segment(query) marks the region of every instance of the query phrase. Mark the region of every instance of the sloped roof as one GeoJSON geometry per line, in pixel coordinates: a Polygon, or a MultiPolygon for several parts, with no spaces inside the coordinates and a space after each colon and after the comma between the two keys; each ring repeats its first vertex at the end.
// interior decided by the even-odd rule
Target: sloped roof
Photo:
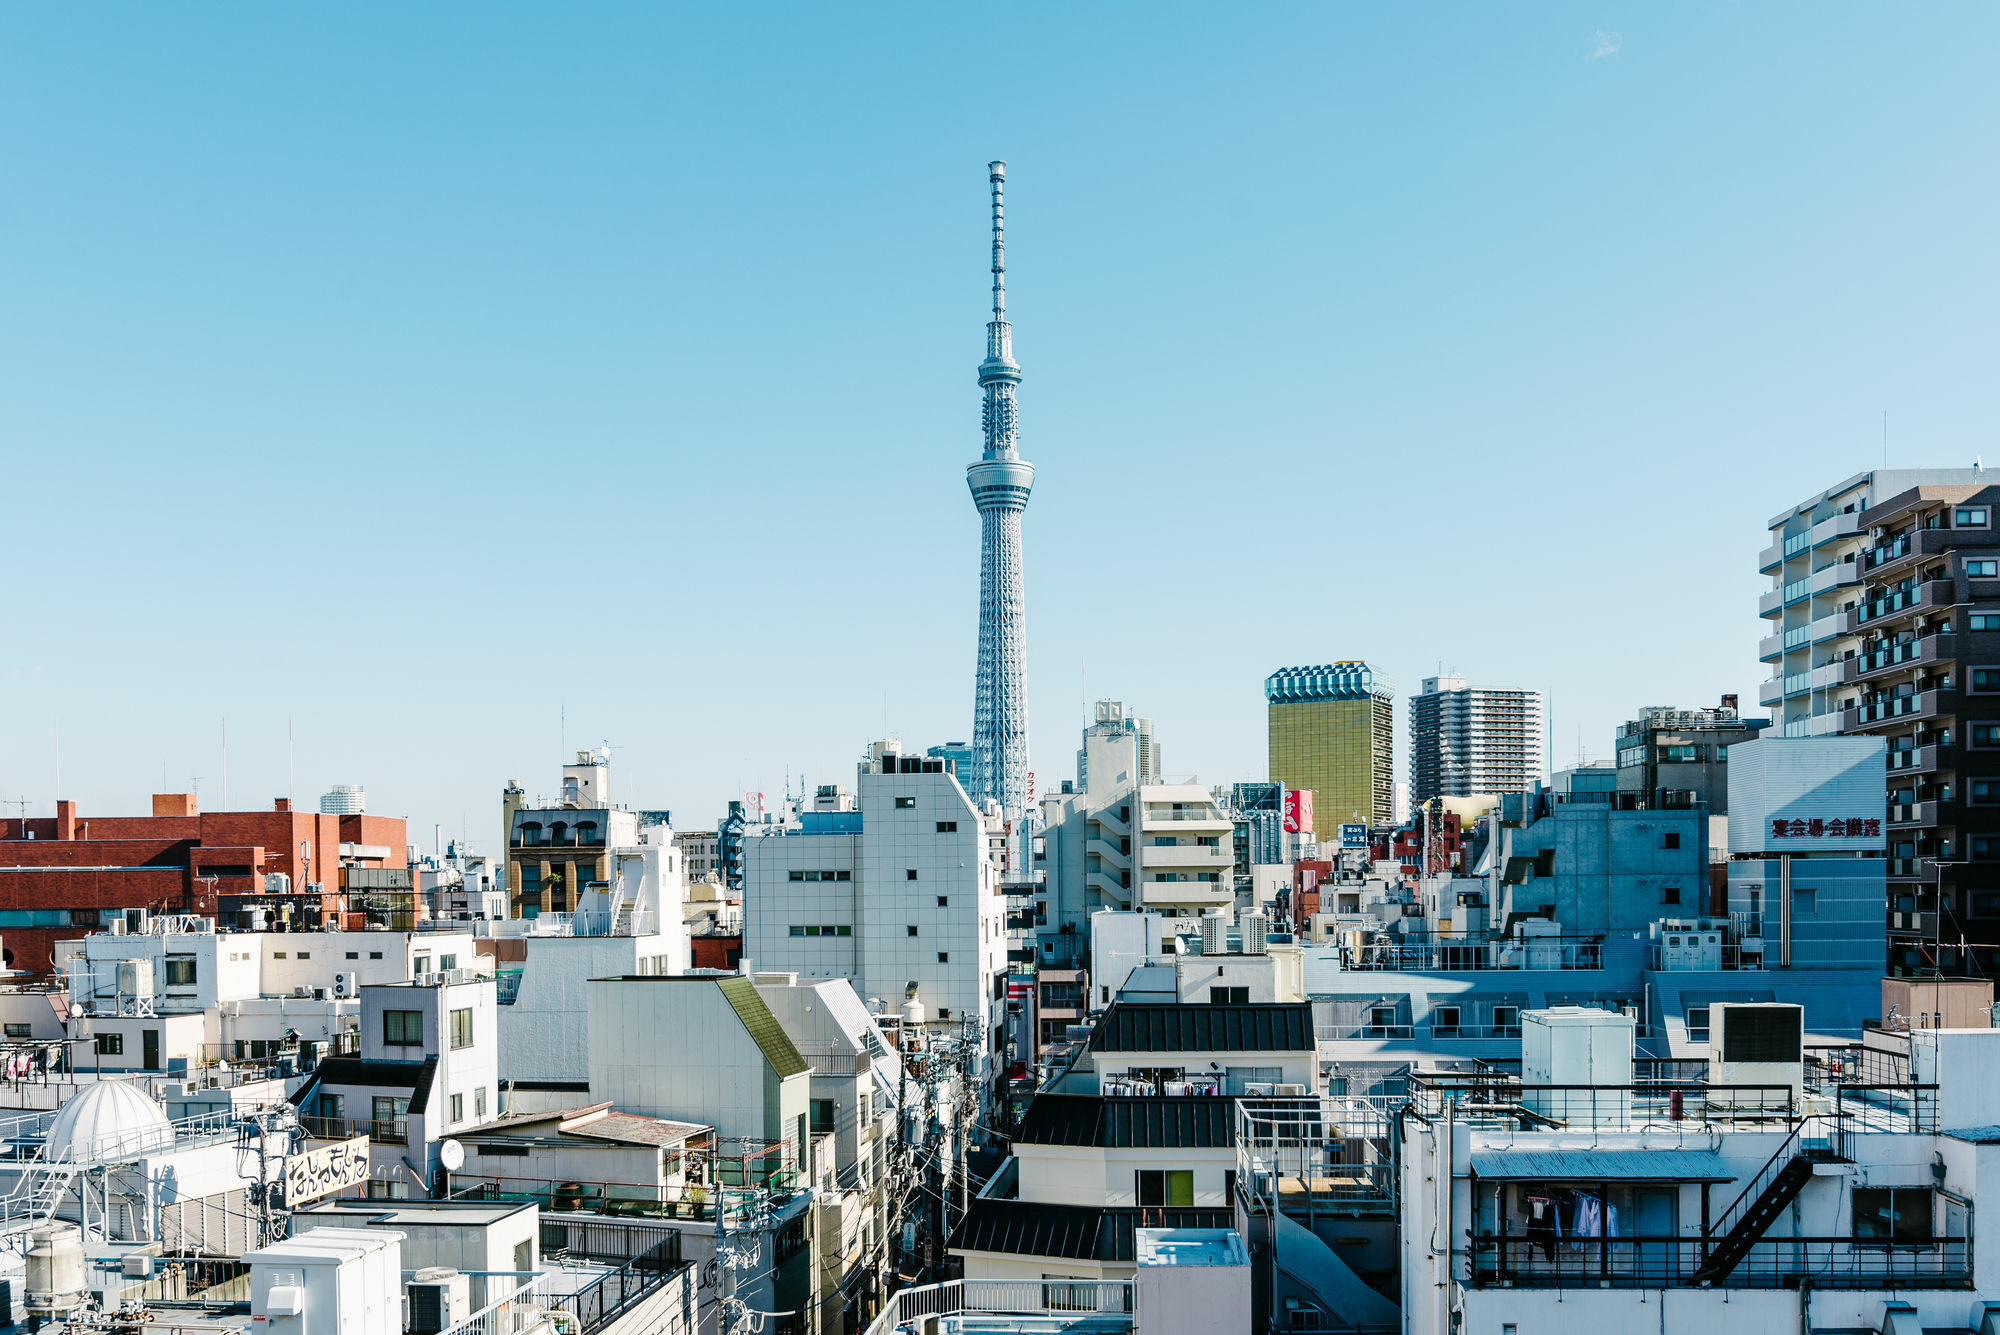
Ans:
{"type": "Polygon", "coordinates": [[[1091,1051],[1128,1052],[1231,1051],[1314,1051],[1315,1041],[1311,1007],[1309,1003],[1189,1004],[1115,1002],[1092,1031],[1089,1042],[1091,1051]]]}
{"type": "Polygon", "coordinates": [[[1063,1205],[974,1198],[950,1249],[1105,1262],[1134,1262],[1136,1255],[1134,1231],[1139,1227],[1192,1228],[1233,1228],[1233,1212],[1227,1208],[1139,1209],[1063,1205]]]}
{"type": "Polygon", "coordinates": [[[758,992],[751,978],[737,976],[718,980],[717,985],[773,1069],[781,1078],[806,1072],[809,1066],[758,992]]]}
{"type": "Polygon", "coordinates": [[[1024,1144],[1110,1148],[1225,1148],[1234,1144],[1235,1099],[1211,1096],[1118,1098],[1103,1096],[1041,1093],[1029,1103],[1017,1141],[1024,1144]]]}
{"type": "Polygon", "coordinates": [[[427,1110],[438,1061],[433,1054],[420,1062],[372,1060],[350,1057],[336,1057],[323,1060],[315,1070],[312,1078],[293,1095],[290,1101],[301,1108],[313,1091],[323,1085],[408,1089],[410,1108],[418,1113],[427,1110]]]}

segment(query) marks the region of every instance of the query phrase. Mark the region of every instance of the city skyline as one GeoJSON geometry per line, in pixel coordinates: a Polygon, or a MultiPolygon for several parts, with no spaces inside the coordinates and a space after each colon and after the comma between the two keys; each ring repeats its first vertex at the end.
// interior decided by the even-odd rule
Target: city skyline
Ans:
{"type": "Polygon", "coordinates": [[[548,788],[570,749],[610,741],[626,797],[702,826],[740,792],[852,780],[854,760],[885,729],[916,747],[969,738],[978,549],[955,473],[971,442],[963,335],[977,286],[977,164],[1008,158],[1037,222],[1017,246],[1037,387],[1024,424],[1044,471],[1025,525],[1038,786],[1066,777],[1089,702],[1114,697],[1156,720],[1182,774],[1210,784],[1263,777],[1260,682],[1280,665],[1364,658],[1405,684],[1454,665],[1475,681],[1547,692],[1555,761],[1609,758],[1614,727],[1640,707],[1755,699],[1755,535],[1801,492],[1882,462],[1898,467],[1962,467],[1986,449],[1994,190],[1948,167],[1988,155],[1995,96],[1972,63],[1994,16],[1972,8],[1798,28],[1757,13],[1565,9],[1436,23],[1297,11],[1253,28],[1206,19],[1135,32],[1108,17],[1027,15],[1024,43],[1005,122],[952,72],[978,21],[930,14],[881,36],[804,15],[754,68],[766,34],[725,15],[467,31],[441,17],[257,15],[216,33],[168,16],[9,15],[0,97],[23,200],[10,243],[11,483],[24,496],[2,539],[23,632],[0,638],[0,814],[49,815],[57,784],[86,811],[139,811],[156,787],[220,797],[222,720],[228,719],[230,807],[363,784],[373,808],[489,846],[502,783],[548,788]],[[1245,632],[1184,655],[1152,633],[1189,606],[1228,608],[1245,632]],[[1390,508],[1438,524],[1369,543],[1356,517],[1390,508]],[[822,311],[838,313],[836,350],[798,332],[822,311]],[[1849,69],[1863,58],[1887,96],[1854,98],[1849,69]],[[1103,620],[1106,578],[1129,627],[1103,620]]]}

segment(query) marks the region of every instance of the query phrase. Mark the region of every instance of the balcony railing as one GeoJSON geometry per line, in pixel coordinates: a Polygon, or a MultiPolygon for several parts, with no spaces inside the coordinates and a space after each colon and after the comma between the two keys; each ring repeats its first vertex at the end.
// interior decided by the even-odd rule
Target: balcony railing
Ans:
{"type": "Polygon", "coordinates": [[[967,1279],[905,1289],[893,1295],[867,1330],[867,1335],[886,1335],[904,1328],[912,1330],[928,1328],[927,1319],[965,1314],[1038,1318],[1051,1321],[1058,1330],[1064,1322],[1086,1323],[1093,1332],[1130,1330],[1134,1308],[1132,1280],[985,1280],[967,1279]]]}
{"type": "MultiPolygon", "coordinates": [[[[1716,1240],[1685,1236],[1533,1237],[1514,1231],[1503,1234],[1482,1234],[1472,1238],[1467,1278],[1476,1286],[1549,1287],[1599,1286],[1641,1288],[1692,1285],[1716,1240]]],[[[1714,1285],[1738,1289],[1796,1288],[1805,1279],[1815,1288],[1854,1289],[1951,1289],[1972,1287],[1971,1239],[1960,1237],[1891,1245],[1868,1239],[1832,1237],[1763,1237],[1752,1244],[1748,1255],[1714,1285]]]]}
{"type": "Polygon", "coordinates": [[[313,1116],[300,1116],[300,1124],[310,1138],[334,1141],[347,1140],[357,1136],[367,1136],[373,1144],[403,1145],[408,1143],[406,1118],[356,1118],[313,1116]]]}

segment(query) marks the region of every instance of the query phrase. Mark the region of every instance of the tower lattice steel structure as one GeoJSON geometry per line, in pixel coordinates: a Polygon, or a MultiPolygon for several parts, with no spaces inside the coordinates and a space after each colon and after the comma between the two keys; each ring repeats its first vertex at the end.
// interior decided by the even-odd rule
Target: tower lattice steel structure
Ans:
{"type": "Polygon", "coordinates": [[[1004,275],[1004,161],[988,164],[992,199],[993,316],[987,327],[987,352],[978,372],[983,394],[984,449],[980,460],[967,468],[968,484],[982,521],[980,621],[970,793],[975,799],[993,798],[1019,829],[1027,813],[1029,800],[1028,723],[1025,675],[1025,606],[1021,522],[1034,480],[1034,466],[1018,457],[1016,392],[1022,374],[1012,355],[1011,327],[1006,317],[1004,275]]]}

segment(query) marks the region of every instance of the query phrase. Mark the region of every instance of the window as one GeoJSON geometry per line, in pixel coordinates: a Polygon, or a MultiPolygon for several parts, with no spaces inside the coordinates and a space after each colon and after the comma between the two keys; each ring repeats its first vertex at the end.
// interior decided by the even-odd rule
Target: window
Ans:
{"type": "Polygon", "coordinates": [[[1974,779],[1969,780],[1970,800],[1974,805],[1986,805],[2000,803],[2000,779],[1974,779]]]}
{"type": "Polygon", "coordinates": [[[938,821],[936,824],[936,832],[941,834],[944,833],[955,833],[957,830],[957,821],[938,821]]]}
{"type": "Polygon", "coordinates": [[[950,957],[948,952],[938,952],[937,961],[940,964],[948,964],[950,957]]]}
{"type": "Polygon", "coordinates": [[[1196,840],[1196,846],[1201,847],[1219,847],[1218,836],[1198,836],[1196,840]]]}
{"type": "Polygon", "coordinates": [[[1968,560],[1964,562],[1965,575],[1974,578],[1991,578],[2000,577],[2000,560],[1968,560]]]}
{"type": "Polygon", "coordinates": [[[1968,629],[1975,632],[2000,630],[2000,613],[1974,613],[1969,615],[1968,622],[1968,629]]]}
{"type": "Polygon", "coordinates": [[[458,957],[454,954],[444,954],[439,957],[439,969],[443,972],[449,972],[455,970],[458,966],[458,957]]]}
{"type": "Polygon", "coordinates": [[[1971,687],[1974,692],[2000,692],[2000,668],[1972,668],[1971,673],[1971,687]]]}
{"type": "Polygon", "coordinates": [[[1689,1007],[1686,1015],[1689,1042],[1709,1042],[1710,1011],[1708,1006],[1689,1007]]]}
{"type": "Polygon", "coordinates": [[[359,953],[356,951],[349,951],[344,953],[347,960],[355,960],[359,958],[359,953]]]}
{"type": "Polygon", "coordinates": [[[1852,1235],[1858,1241],[1867,1240],[1884,1244],[1929,1242],[1933,1236],[1933,1194],[1931,1189],[1919,1187],[1856,1187],[1851,1190],[1853,1224],[1852,1235]]]}
{"type": "Polygon", "coordinates": [[[1492,1021],[1494,1028],[1505,1036],[1518,1035],[1519,1013],[1518,1007],[1506,1005],[1495,1005],[1492,1011],[1492,1021]]]}
{"type": "Polygon", "coordinates": [[[1817,890],[1808,888],[1795,888],[1792,892],[1792,913],[1794,918],[1817,917],[1817,890]]]}
{"type": "Polygon", "coordinates": [[[308,951],[300,951],[296,953],[297,960],[311,960],[311,953],[308,951]]]}
{"type": "Polygon", "coordinates": [[[917,804],[915,796],[899,796],[895,798],[895,807],[899,809],[914,809],[917,804]]]}
{"type": "Polygon", "coordinates": [[[450,1017],[451,1048],[458,1049],[469,1047],[473,1042],[473,1011],[469,1008],[451,1010],[450,1017]]]}
{"type": "Polygon", "coordinates": [[[1662,834],[1662,849],[1680,849],[1680,833],[1676,831],[1669,831],[1662,834]]]}
{"type": "Polygon", "coordinates": [[[122,1055],[123,1049],[123,1035],[118,1033],[103,1033],[95,1035],[96,1052],[101,1055],[109,1056],[122,1055]]]}
{"type": "Polygon", "coordinates": [[[947,908],[949,905],[949,898],[945,895],[939,895],[937,898],[937,906],[941,908],[947,908]]]}
{"type": "Polygon", "coordinates": [[[454,1124],[464,1121],[464,1096],[460,1092],[450,1095],[449,1106],[449,1121],[454,1124]]]}
{"type": "Polygon", "coordinates": [[[815,1135],[832,1133],[835,1129],[835,1099],[811,1099],[810,1131],[815,1135]]]}
{"type": "Polygon", "coordinates": [[[789,936],[796,938],[801,938],[805,936],[806,930],[804,926],[800,925],[792,925],[789,930],[789,936]]]}
{"type": "Polygon", "coordinates": [[[1193,1204],[1193,1173],[1189,1170],[1141,1170],[1136,1173],[1136,1203],[1141,1207],[1172,1208],[1191,1208],[1193,1204]]]}
{"type": "Polygon", "coordinates": [[[276,960],[283,960],[287,958],[287,952],[283,951],[274,951],[272,957],[276,960]]]}
{"type": "Polygon", "coordinates": [[[371,951],[368,957],[372,960],[381,960],[383,957],[383,952],[379,951],[371,951]]]}
{"type": "Polygon", "coordinates": [[[1975,835],[1970,838],[1971,859],[1975,861],[1991,861],[2000,860],[2000,837],[1975,835]]]}
{"type": "Polygon", "coordinates": [[[487,1089],[482,1086],[475,1089],[473,1097],[475,1118],[483,1119],[487,1113],[487,1089]]]}
{"type": "Polygon", "coordinates": [[[906,868],[906,880],[913,881],[918,880],[918,870],[915,868],[906,868]]]}
{"type": "Polygon", "coordinates": [[[1673,744],[1657,746],[1657,760],[1662,763],[1685,763],[1698,761],[1700,749],[1698,745],[1690,744],[1673,744]]]}
{"type": "Polygon", "coordinates": [[[1670,885],[1662,888],[1661,900],[1662,904],[1675,905],[1681,903],[1679,887],[1670,885]]]}
{"type": "Polygon", "coordinates": [[[1448,1038],[1459,1036],[1461,1011],[1458,1006],[1439,1006],[1434,1008],[1432,1015],[1432,1029],[1435,1037],[1448,1038]]]}
{"type": "Polygon", "coordinates": [[[423,1046],[422,1012],[413,1010],[384,1010],[383,1015],[383,1041],[386,1046],[423,1046]]]}
{"type": "Polygon", "coordinates": [[[1982,506],[1977,508],[1959,508],[1954,511],[1953,527],[1986,527],[1988,523],[1988,510],[1982,506]]]}
{"type": "Polygon", "coordinates": [[[192,958],[179,959],[169,958],[166,962],[165,977],[166,987],[192,987],[196,985],[196,961],[192,958]]]}
{"type": "Polygon", "coordinates": [[[413,972],[417,974],[426,974],[430,972],[431,957],[427,954],[421,954],[414,957],[413,972]]]}
{"type": "Polygon", "coordinates": [[[908,937],[915,937],[919,935],[919,929],[917,925],[913,924],[908,924],[906,930],[908,937]]]}
{"type": "Polygon", "coordinates": [[[32,1036],[32,1025],[25,1023],[6,1023],[4,1027],[4,1036],[9,1039],[26,1039],[32,1036]]]}
{"type": "Polygon", "coordinates": [[[1248,1004],[1249,1000],[1247,986],[1240,987],[1224,986],[1210,986],[1209,991],[1209,1004],[1248,1004]]]}

